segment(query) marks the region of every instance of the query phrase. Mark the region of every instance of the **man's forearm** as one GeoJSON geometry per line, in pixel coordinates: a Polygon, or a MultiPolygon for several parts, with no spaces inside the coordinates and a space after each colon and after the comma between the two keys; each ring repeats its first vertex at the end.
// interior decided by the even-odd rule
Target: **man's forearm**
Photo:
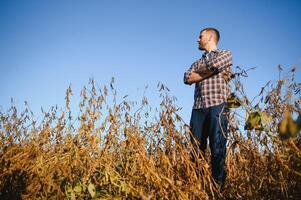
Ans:
{"type": "Polygon", "coordinates": [[[197,83],[201,81],[210,76],[210,74],[206,73],[204,73],[200,74],[193,71],[194,72],[191,72],[190,76],[189,76],[187,81],[190,85],[194,83],[197,83]]]}

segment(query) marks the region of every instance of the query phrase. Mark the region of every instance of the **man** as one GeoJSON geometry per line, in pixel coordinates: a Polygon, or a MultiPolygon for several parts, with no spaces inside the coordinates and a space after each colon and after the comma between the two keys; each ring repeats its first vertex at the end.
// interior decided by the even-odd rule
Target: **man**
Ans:
{"type": "Polygon", "coordinates": [[[219,31],[214,28],[205,28],[200,33],[198,41],[200,50],[204,51],[204,53],[200,59],[193,63],[189,69],[184,74],[184,83],[190,85],[194,83],[195,85],[194,98],[194,103],[190,123],[190,127],[193,135],[192,140],[193,144],[196,145],[194,138],[199,142],[199,147],[204,155],[207,145],[207,139],[209,136],[209,143],[211,154],[212,175],[216,182],[222,187],[223,187],[226,177],[225,164],[228,118],[224,112],[227,98],[230,94],[230,86],[225,75],[227,74],[231,74],[232,58],[232,53],[228,50],[221,50],[216,47],[220,37],[219,31]]]}

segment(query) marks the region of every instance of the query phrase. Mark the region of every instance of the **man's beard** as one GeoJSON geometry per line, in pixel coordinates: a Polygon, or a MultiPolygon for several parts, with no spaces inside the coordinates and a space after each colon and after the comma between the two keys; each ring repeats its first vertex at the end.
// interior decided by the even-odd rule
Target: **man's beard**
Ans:
{"type": "Polygon", "coordinates": [[[201,52],[202,51],[205,50],[200,44],[198,48],[201,52]]]}

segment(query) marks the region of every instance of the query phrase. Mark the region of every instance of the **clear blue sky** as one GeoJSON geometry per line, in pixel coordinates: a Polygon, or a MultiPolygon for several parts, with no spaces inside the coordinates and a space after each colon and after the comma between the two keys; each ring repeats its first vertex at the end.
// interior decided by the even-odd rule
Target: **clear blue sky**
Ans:
{"type": "MultiPolygon", "coordinates": [[[[161,0],[152,1],[140,0],[75,0],[19,0],[0,0],[0,104],[3,112],[9,107],[11,96],[15,99],[16,104],[21,108],[25,100],[29,102],[31,108],[38,116],[41,107],[48,108],[52,105],[64,106],[65,91],[70,83],[74,90],[74,102],[79,98],[80,88],[87,84],[89,78],[93,77],[101,85],[109,83],[111,77],[115,77],[117,89],[120,96],[129,93],[129,99],[138,99],[142,97],[144,86],[149,85],[146,95],[150,98],[151,103],[155,104],[158,97],[156,86],[159,81],[165,83],[170,89],[172,94],[178,98],[177,106],[183,107],[181,113],[185,121],[189,121],[193,99],[194,86],[183,85],[183,73],[201,54],[196,43],[200,29],[208,26],[215,27],[220,30],[221,36],[219,47],[229,49],[233,52],[234,60],[234,66],[239,65],[247,68],[256,66],[256,70],[249,73],[249,78],[245,79],[247,93],[252,97],[256,95],[264,84],[270,80],[276,80],[278,76],[277,65],[281,63],[287,70],[294,65],[301,66],[301,1],[288,1],[265,0],[251,1],[243,0],[235,1],[231,0],[227,1],[183,1],[177,0],[173,1],[161,0]]],[[[300,69],[296,80],[300,83],[300,69]]]]}

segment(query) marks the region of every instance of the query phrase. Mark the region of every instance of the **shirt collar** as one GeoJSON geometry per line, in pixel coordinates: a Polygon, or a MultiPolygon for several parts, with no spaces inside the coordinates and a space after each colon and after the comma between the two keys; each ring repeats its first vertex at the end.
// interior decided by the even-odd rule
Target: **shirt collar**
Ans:
{"type": "Polygon", "coordinates": [[[213,52],[218,52],[219,50],[220,49],[216,49],[209,51],[210,52],[207,51],[206,50],[204,54],[207,54],[213,52]]]}
{"type": "Polygon", "coordinates": [[[219,49],[215,49],[210,51],[208,51],[210,52],[206,51],[203,53],[203,57],[205,57],[211,54],[211,53],[215,53],[219,51],[219,49]]]}

